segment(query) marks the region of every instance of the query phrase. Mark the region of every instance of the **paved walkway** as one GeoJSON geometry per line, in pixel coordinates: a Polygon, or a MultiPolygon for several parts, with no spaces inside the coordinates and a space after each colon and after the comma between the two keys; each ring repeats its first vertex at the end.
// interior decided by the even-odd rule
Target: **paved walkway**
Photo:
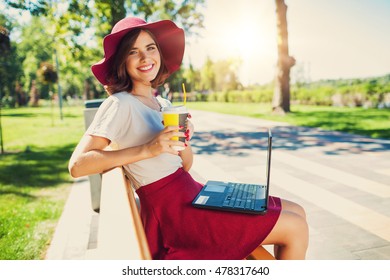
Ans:
{"type": "MultiPolygon", "coordinates": [[[[191,111],[196,132],[192,141],[193,149],[196,155],[192,173],[195,178],[202,182],[208,179],[261,183],[265,183],[265,171],[267,136],[267,129],[271,127],[273,134],[273,145],[270,194],[301,203],[306,208],[310,230],[310,242],[307,259],[383,259],[390,260],[390,140],[381,140],[313,128],[297,127],[270,121],[198,111],[191,111]]],[[[96,246],[96,232],[98,228],[98,215],[87,207],[77,208],[81,205],[88,205],[88,185],[85,181],[77,183],[73,189],[59,226],[53,242],[48,254],[48,259],[79,259],[88,258],[88,251],[96,246]],[[77,220],[84,220],[84,226],[76,225],[81,237],[73,246],[69,236],[77,234],[68,221],[77,220]],[[72,207],[78,209],[76,217],[71,211],[72,207]],[[88,233],[85,228],[92,229],[88,233]]]]}

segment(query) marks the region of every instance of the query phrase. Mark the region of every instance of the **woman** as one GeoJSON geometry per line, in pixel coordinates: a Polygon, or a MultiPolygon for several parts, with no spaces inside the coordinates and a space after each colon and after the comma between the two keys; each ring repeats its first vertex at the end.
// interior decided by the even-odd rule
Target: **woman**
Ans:
{"type": "Polygon", "coordinates": [[[110,94],[100,107],[92,123],[76,148],[69,162],[69,169],[72,176],[77,177],[104,172],[118,166],[124,166],[127,171],[131,173],[137,183],[137,193],[140,199],[142,220],[153,259],[244,259],[260,244],[275,244],[275,257],[279,259],[304,259],[308,243],[308,230],[304,210],[297,204],[275,197],[270,197],[270,206],[266,215],[262,216],[192,208],[191,203],[202,186],[193,179],[188,172],[192,165],[193,155],[189,141],[193,133],[193,126],[189,120],[187,132],[178,132],[179,126],[163,127],[160,107],[170,105],[159,103],[153,94],[153,88],[164,83],[165,79],[180,67],[184,51],[184,32],[171,21],[167,20],[149,23],[137,18],[125,18],[117,23],[110,34],[105,37],[103,42],[105,55],[104,59],[92,66],[92,72],[110,94]],[[173,136],[186,137],[186,143],[170,140],[173,136]],[[177,152],[171,146],[184,146],[184,150],[177,152]]]}

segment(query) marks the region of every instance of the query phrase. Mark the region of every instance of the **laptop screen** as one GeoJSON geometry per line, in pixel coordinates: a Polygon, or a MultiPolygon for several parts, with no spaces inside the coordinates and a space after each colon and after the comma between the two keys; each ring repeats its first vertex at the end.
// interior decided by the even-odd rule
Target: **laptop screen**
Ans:
{"type": "Polygon", "coordinates": [[[268,208],[269,189],[270,181],[270,172],[271,160],[272,142],[272,134],[270,128],[268,131],[268,147],[267,156],[266,173],[266,180],[267,178],[266,190],[267,194],[266,195],[267,198],[266,205],[268,208]]]}

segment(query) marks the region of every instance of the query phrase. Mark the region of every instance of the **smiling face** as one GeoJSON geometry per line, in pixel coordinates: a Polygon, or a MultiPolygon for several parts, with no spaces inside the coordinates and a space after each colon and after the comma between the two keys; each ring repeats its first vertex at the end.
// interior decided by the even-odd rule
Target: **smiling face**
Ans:
{"type": "Polygon", "coordinates": [[[133,46],[129,51],[126,61],[126,70],[132,81],[134,85],[138,83],[141,83],[145,85],[150,85],[150,82],[155,79],[157,75],[161,65],[161,59],[159,51],[155,42],[148,32],[144,31],[141,31],[135,42],[133,46]]]}

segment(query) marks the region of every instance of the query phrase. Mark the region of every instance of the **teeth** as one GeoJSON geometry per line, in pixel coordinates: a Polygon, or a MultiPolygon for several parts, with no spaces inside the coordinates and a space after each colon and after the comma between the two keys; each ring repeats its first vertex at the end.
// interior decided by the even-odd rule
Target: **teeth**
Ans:
{"type": "Polygon", "coordinates": [[[150,70],[152,67],[152,65],[147,65],[149,66],[141,67],[140,66],[140,70],[145,71],[150,70]]]}

